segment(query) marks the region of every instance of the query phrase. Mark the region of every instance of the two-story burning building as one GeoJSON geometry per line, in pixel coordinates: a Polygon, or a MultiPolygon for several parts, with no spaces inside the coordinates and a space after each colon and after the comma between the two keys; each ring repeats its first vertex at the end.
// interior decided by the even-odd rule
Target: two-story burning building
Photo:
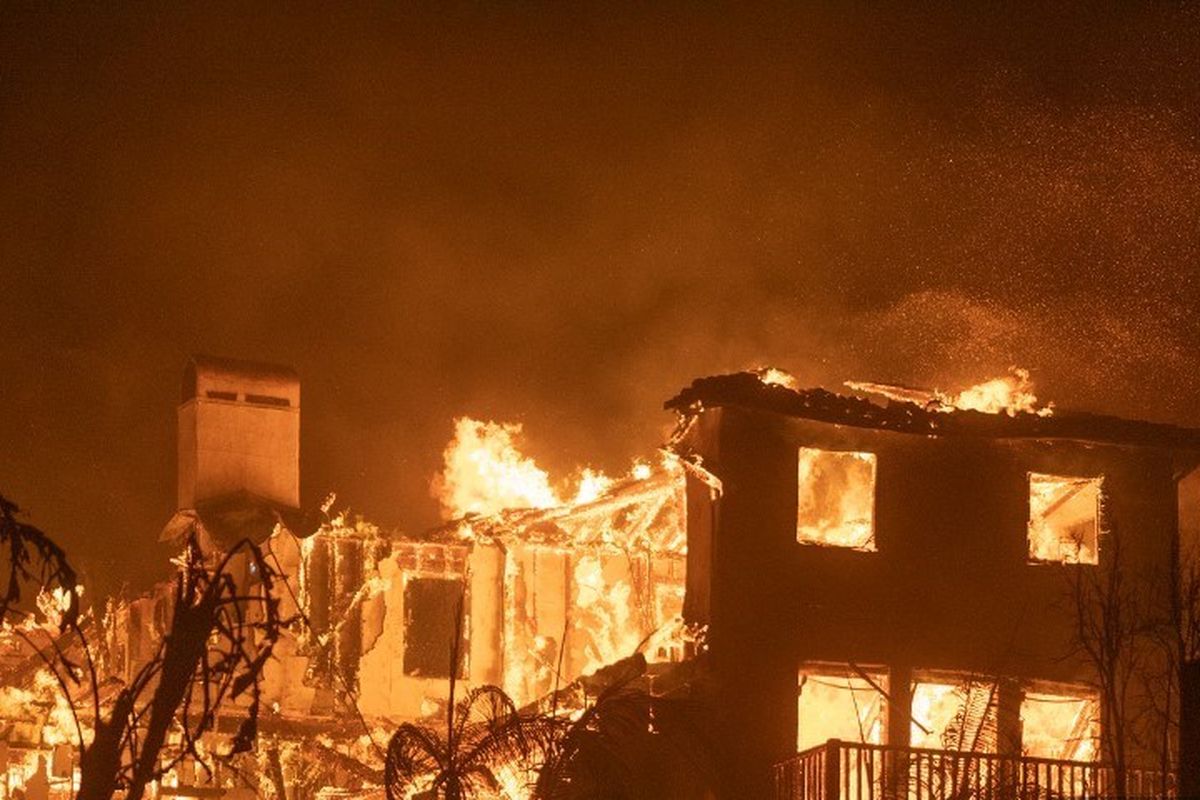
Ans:
{"type": "Polygon", "coordinates": [[[1200,510],[1200,431],[1085,414],[1028,410],[992,413],[952,408],[937,400],[879,402],[774,384],[749,373],[699,380],[666,404],[687,420],[673,447],[694,467],[688,474],[687,618],[707,626],[713,710],[724,759],[724,797],[767,797],[774,764],[779,797],[878,796],[899,773],[915,796],[970,796],[974,783],[1008,779],[1075,796],[1103,791],[1124,795],[1167,791],[1161,779],[1131,769],[1129,790],[1100,785],[1114,779],[1076,765],[1117,758],[1153,769],[1174,746],[1174,651],[1168,645],[1183,612],[1175,603],[1180,552],[1195,541],[1200,510]],[[972,760],[949,757],[946,750],[981,754],[972,760]]]}

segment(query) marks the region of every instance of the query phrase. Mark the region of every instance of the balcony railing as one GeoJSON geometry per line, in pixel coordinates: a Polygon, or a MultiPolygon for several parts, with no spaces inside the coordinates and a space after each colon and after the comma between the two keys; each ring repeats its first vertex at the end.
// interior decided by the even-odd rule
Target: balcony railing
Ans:
{"type": "Polygon", "coordinates": [[[775,800],[1090,800],[1094,798],[1176,798],[1174,776],[1152,771],[1126,769],[1124,790],[1118,790],[1119,779],[1112,768],[1101,764],[974,752],[962,752],[833,741],[802,752],[775,767],[775,800]]]}

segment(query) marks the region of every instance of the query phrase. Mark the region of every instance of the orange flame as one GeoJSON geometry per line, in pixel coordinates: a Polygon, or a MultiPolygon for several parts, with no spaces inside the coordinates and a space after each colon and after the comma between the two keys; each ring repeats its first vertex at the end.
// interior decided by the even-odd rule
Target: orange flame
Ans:
{"type": "Polygon", "coordinates": [[[547,508],[562,503],[552,488],[548,474],[520,452],[516,445],[522,430],[521,424],[486,422],[464,417],[455,420],[455,435],[444,452],[444,470],[435,480],[432,488],[447,518],[453,519],[471,514],[491,515],[507,508],[547,508]]]}
{"type": "Polygon", "coordinates": [[[956,409],[977,411],[993,414],[1006,413],[1011,416],[1021,412],[1038,414],[1045,416],[1052,413],[1050,406],[1039,408],[1037,396],[1033,392],[1033,387],[1029,371],[1021,368],[1013,368],[1008,375],[992,379],[970,387],[954,395],[948,395],[938,392],[938,397],[945,405],[956,409]]]}
{"type": "Polygon", "coordinates": [[[1053,403],[1041,405],[1033,391],[1033,385],[1028,369],[1013,367],[1007,375],[987,380],[956,393],[861,381],[847,381],[844,385],[853,390],[881,396],[891,400],[918,404],[928,409],[946,413],[958,410],[970,410],[992,414],[1004,413],[1013,416],[1019,413],[1030,413],[1042,416],[1050,416],[1053,412],[1053,403]]]}
{"type": "MultiPolygon", "coordinates": [[[[522,429],[520,424],[478,420],[463,416],[455,420],[455,434],[443,453],[443,470],[432,482],[431,491],[440,502],[445,519],[457,519],[470,515],[489,516],[508,509],[547,508],[591,503],[606,495],[619,481],[601,471],[589,467],[580,469],[574,480],[556,481],[531,458],[522,453],[519,446],[522,429]]],[[[647,480],[654,472],[653,466],[643,461],[633,463],[628,475],[620,480],[647,480]]],[[[664,464],[663,469],[673,469],[672,465],[664,464]]]]}
{"type": "Polygon", "coordinates": [[[752,370],[762,383],[768,385],[775,385],[794,390],[798,389],[798,383],[795,377],[790,373],[785,370],[775,367],[765,366],[752,370]]]}

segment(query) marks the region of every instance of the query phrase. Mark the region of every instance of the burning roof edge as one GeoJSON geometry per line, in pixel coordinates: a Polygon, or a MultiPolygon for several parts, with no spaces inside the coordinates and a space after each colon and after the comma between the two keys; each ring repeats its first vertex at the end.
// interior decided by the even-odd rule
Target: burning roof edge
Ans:
{"type": "Polygon", "coordinates": [[[1062,439],[1131,446],[1154,447],[1175,450],[1200,451],[1200,430],[1171,425],[1088,413],[1057,410],[1047,417],[1022,411],[1014,414],[993,414],[970,410],[932,411],[911,402],[890,400],[883,406],[862,398],[837,394],[820,388],[796,389],[762,381],[755,372],[743,372],[700,378],[664,403],[664,408],[686,414],[711,406],[739,407],[834,424],[931,436],[971,436],[991,438],[1062,439]]]}

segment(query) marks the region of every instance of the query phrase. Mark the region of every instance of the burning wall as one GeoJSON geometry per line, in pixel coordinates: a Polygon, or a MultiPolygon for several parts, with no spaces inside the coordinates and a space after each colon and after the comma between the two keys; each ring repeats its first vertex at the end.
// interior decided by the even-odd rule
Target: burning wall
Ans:
{"type": "Polygon", "coordinates": [[[502,687],[521,702],[533,700],[560,684],[628,656],[640,648],[651,661],[672,661],[681,658],[680,628],[684,586],[684,492],[681,472],[666,465],[647,478],[633,479],[592,502],[573,507],[511,514],[459,523],[457,533],[483,548],[496,548],[503,564],[501,585],[490,587],[487,593],[498,600],[501,620],[502,687]]]}
{"type": "Polygon", "coordinates": [[[455,613],[453,599],[437,600],[457,591],[465,608],[461,676],[473,684],[492,683],[502,686],[518,703],[530,702],[584,674],[643,649],[651,661],[677,660],[683,653],[678,638],[684,587],[683,485],[678,472],[664,468],[653,475],[615,488],[604,496],[585,505],[517,511],[460,520],[437,532],[438,542],[397,541],[391,556],[380,563],[380,576],[386,588],[366,606],[367,626],[379,633],[364,643],[362,708],[366,713],[390,716],[419,716],[435,708],[434,702],[445,698],[450,639],[430,631],[446,632],[455,613]],[[440,658],[445,669],[429,669],[440,658]],[[425,654],[415,659],[414,646],[425,654]]]}
{"type": "MultiPolygon", "coordinates": [[[[364,715],[377,718],[410,719],[438,714],[446,698],[455,625],[460,623],[458,676],[468,685],[497,684],[522,705],[640,649],[653,662],[680,660],[683,654],[682,615],[686,545],[685,491],[682,470],[669,459],[657,465],[638,463],[624,479],[616,480],[587,469],[575,485],[558,492],[547,474],[517,449],[518,427],[459,419],[443,473],[434,483],[448,515],[460,515],[422,538],[400,537],[390,541],[337,518],[301,544],[299,593],[315,639],[295,652],[308,654],[306,687],[318,686],[310,709],[319,712],[321,687],[350,689],[364,715]]],[[[283,707],[302,707],[303,703],[280,698],[283,707]]]]}

